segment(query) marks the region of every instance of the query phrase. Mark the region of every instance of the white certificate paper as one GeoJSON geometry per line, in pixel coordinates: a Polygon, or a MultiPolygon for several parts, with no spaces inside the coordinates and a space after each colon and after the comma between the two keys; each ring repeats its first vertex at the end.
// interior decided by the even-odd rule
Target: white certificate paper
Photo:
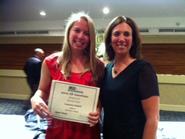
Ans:
{"type": "Polygon", "coordinates": [[[99,95],[99,90],[101,90],[97,87],[95,87],[83,85],[72,83],[60,81],[53,80],[52,83],[49,99],[49,105],[48,103],[49,109],[53,115],[54,118],[70,121],[88,124],[88,115],[91,111],[92,112],[96,111],[99,95]]]}

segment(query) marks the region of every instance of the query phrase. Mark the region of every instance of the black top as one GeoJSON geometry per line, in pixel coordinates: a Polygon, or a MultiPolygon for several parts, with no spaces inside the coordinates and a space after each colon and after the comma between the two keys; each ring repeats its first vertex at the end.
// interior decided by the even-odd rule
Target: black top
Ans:
{"type": "Polygon", "coordinates": [[[112,76],[112,68],[114,65],[114,63],[109,63],[106,67],[104,82],[102,88],[102,94],[101,99],[104,110],[104,124],[103,129],[104,139],[141,139],[146,119],[142,107],[141,100],[146,99],[152,96],[158,96],[159,92],[157,78],[156,74],[152,67],[148,62],[141,60],[137,60],[133,62],[124,70],[117,76],[114,79],[112,76]]]}
{"type": "Polygon", "coordinates": [[[27,80],[30,86],[37,85],[39,84],[40,76],[42,62],[38,57],[34,56],[32,57],[30,57],[26,62],[24,66],[24,72],[25,72],[27,76],[27,80]]]}

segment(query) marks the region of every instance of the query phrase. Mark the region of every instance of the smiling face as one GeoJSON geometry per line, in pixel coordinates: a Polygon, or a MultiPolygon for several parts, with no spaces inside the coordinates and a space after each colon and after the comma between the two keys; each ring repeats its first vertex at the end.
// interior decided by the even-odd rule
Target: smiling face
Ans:
{"type": "Polygon", "coordinates": [[[111,38],[112,46],[115,52],[115,54],[129,54],[130,48],[131,50],[132,42],[132,31],[131,27],[126,23],[124,22],[120,24],[119,24],[113,28],[111,38]]]}
{"type": "Polygon", "coordinates": [[[87,21],[81,18],[81,19],[75,22],[71,28],[69,34],[69,43],[72,51],[75,50],[84,50],[87,46],[88,48],[90,43],[89,30],[87,21]]]}

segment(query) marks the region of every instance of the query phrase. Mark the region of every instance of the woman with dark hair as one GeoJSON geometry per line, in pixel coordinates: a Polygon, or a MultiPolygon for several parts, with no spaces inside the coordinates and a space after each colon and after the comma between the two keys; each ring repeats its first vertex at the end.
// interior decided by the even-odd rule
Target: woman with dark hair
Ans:
{"type": "Polygon", "coordinates": [[[135,23],[131,18],[123,16],[118,16],[111,21],[107,27],[105,33],[105,43],[106,51],[108,58],[111,62],[106,66],[104,81],[102,87],[102,105],[104,109],[103,133],[104,139],[155,139],[158,124],[159,114],[159,92],[157,78],[156,73],[149,62],[142,60],[140,51],[141,43],[139,32],[137,27],[135,23]]]}

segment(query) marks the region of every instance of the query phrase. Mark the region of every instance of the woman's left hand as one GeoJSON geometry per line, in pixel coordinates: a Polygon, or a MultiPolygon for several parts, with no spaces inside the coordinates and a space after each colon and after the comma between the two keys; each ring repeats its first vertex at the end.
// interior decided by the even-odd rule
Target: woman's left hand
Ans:
{"type": "Polygon", "coordinates": [[[89,113],[88,120],[89,124],[90,122],[90,127],[94,126],[95,125],[99,122],[100,114],[97,110],[96,112],[93,112],[89,113]]]}

